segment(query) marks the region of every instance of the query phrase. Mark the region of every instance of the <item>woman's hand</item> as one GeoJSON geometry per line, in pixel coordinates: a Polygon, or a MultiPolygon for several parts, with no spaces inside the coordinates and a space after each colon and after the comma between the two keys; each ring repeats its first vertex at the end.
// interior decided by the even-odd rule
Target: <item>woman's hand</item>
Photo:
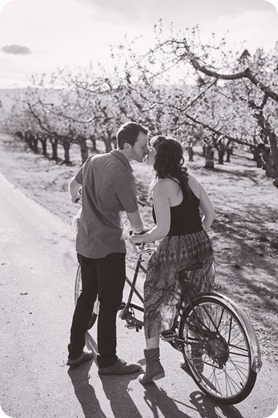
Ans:
{"type": "Polygon", "coordinates": [[[142,237],[139,236],[141,235],[133,235],[129,237],[130,242],[134,245],[143,243],[142,242],[142,237]]]}
{"type": "Polygon", "coordinates": [[[145,242],[143,235],[147,232],[149,231],[149,229],[145,229],[140,233],[132,233],[132,234],[129,239],[132,244],[137,245],[135,244],[140,244],[144,242],[145,242]]]}

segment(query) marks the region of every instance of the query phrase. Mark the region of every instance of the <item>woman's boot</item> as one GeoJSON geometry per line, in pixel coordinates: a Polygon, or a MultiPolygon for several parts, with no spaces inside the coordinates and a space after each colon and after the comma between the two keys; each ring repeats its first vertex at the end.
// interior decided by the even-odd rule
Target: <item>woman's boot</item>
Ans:
{"type": "Polygon", "coordinates": [[[144,350],[144,353],[146,361],[146,373],[139,376],[139,382],[143,384],[147,384],[153,382],[151,381],[159,379],[165,376],[164,370],[160,362],[159,355],[159,348],[154,348],[156,349],[152,349],[144,350]]]}

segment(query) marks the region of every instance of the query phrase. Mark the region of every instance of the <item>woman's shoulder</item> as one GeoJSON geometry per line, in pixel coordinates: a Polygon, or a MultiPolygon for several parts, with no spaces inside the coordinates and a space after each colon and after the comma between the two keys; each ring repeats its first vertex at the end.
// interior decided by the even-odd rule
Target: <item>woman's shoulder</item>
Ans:
{"type": "Polygon", "coordinates": [[[153,191],[163,189],[167,183],[165,180],[168,180],[166,179],[162,178],[164,179],[158,179],[153,186],[153,191]]]}
{"type": "Polygon", "coordinates": [[[162,178],[164,179],[160,179],[156,182],[154,187],[159,188],[157,189],[165,188],[169,188],[176,187],[178,184],[179,183],[177,179],[167,178],[162,178]]]}
{"type": "Polygon", "coordinates": [[[153,189],[153,193],[155,194],[160,193],[169,194],[166,192],[171,192],[172,188],[177,186],[177,183],[175,186],[175,183],[169,178],[162,178],[164,179],[160,179],[154,184],[153,189]]]}
{"type": "Polygon", "coordinates": [[[188,172],[188,182],[191,182],[193,184],[200,184],[196,177],[192,174],[193,173],[188,172]]]}

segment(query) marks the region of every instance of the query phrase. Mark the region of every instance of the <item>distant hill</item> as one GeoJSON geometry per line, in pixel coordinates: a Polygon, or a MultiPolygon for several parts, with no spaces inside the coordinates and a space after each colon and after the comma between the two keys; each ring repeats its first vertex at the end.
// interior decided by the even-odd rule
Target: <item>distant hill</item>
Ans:
{"type": "MultiPolygon", "coordinates": [[[[0,117],[9,114],[10,111],[15,102],[16,102],[17,98],[22,97],[27,90],[27,88],[9,88],[5,89],[0,89],[0,100],[2,104],[1,110],[0,117]]],[[[44,101],[51,102],[57,104],[59,101],[58,97],[59,93],[59,89],[41,88],[40,93],[41,99],[44,101]]]]}
{"type": "Polygon", "coordinates": [[[23,93],[27,90],[24,88],[12,88],[8,89],[0,89],[0,98],[3,108],[5,111],[9,111],[14,103],[15,100],[18,95],[23,93]]]}
{"type": "MultiPolygon", "coordinates": [[[[9,112],[9,111],[15,102],[17,98],[21,96],[22,97],[27,90],[27,88],[9,88],[5,89],[0,89],[0,98],[4,112],[9,112]]],[[[42,88],[38,90],[42,100],[42,101],[53,102],[51,103],[58,104],[60,100],[59,95],[60,89],[46,88],[42,88]]]]}

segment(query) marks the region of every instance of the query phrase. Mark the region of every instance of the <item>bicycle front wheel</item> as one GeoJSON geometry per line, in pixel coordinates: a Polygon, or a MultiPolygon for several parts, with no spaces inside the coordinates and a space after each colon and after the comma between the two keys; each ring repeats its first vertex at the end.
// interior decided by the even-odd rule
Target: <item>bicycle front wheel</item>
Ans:
{"type": "Polygon", "coordinates": [[[257,376],[256,372],[251,369],[251,345],[249,337],[245,331],[243,320],[239,315],[216,296],[211,295],[197,298],[193,301],[192,306],[188,306],[180,322],[179,337],[185,341],[183,353],[186,362],[189,366],[193,379],[201,390],[208,396],[217,402],[225,404],[235,404],[245,399],[253,389],[257,376]]]}
{"type": "MultiPolygon", "coordinates": [[[[82,285],[81,272],[81,268],[79,264],[76,274],[75,284],[74,293],[74,301],[75,305],[76,305],[78,298],[81,294],[82,292],[82,285]]],[[[95,323],[98,315],[98,311],[99,303],[98,299],[97,299],[94,304],[93,312],[88,325],[87,330],[91,329],[95,323]]]]}
{"type": "Polygon", "coordinates": [[[81,272],[81,268],[79,264],[77,269],[75,281],[74,296],[74,300],[75,306],[78,298],[82,292],[82,287],[81,272]]]}

